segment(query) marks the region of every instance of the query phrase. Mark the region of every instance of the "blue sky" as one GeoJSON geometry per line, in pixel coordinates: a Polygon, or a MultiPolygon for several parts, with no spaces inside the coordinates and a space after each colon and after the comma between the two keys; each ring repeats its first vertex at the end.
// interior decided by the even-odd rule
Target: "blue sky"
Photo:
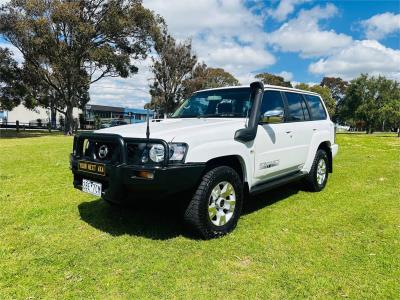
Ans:
{"type": "MultiPolygon", "coordinates": [[[[346,1],[276,0],[267,1],[249,0],[144,0],[143,4],[165,18],[172,34],[179,40],[192,39],[193,48],[200,60],[213,67],[222,67],[236,76],[242,84],[247,84],[254,80],[254,75],[260,72],[277,73],[294,82],[319,83],[323,76],[338,76],[349,80],[364,72],[375,75],[381,74],[400,81],[400,1],[364,1],[360,0],[346,1]]],[[[92,86],[90,91],[92,103],[133,107],[141,107],[150,100],[147,89],[152,77],[149,67],[151,60],[138,62],[139,73],[128,79],[105,79],[92,86]]],[[[5,42],[0,40],[0,46],[9,46],[5,42]]],[[[21,54],[16,53],[17,59],[22,60],[21,54]]]]}
{"type": "MultiPolygon", "coordinates": [[[[362,40],[366,39],[365,27],[361,25],[363,20],[367,20],[373,16],[390,12],[396,15],[400,13],[400,1],[311,1],[298,6],[294,13],[289,15],[289,20],[296,16],[296,11],[303,9],[311,9],[317,5],[325,5],[330,2],[337,7],[338,13],[333,17],[321,22],[321,28],[328,30],[333,30],[337,33],[342,33],[352,37],[355,40],[362,40]]],[[[273,52],[278,59],[277,63],[264,71],[270,71],[274,73],[278,73],[282,70],[289,70],[293,75],[293,79],[297,81],[308,82],[320,82],[322,75],[309,72],[308,67],[315,60],[312,58],[299,57],[298,53],[294,52],[289,52],[277,51],[273,52]]],[[[397,25],[397,31],[395,30],[389,34],[385,35],[380,41],[381,44],[392,49],[399,49],[400,43],[399,33],[400,23],[400,16],[397,25]]],[[[265,24],[264,28],[266,32],[279,28],[282,23],[270,17],[265,24]]],[[[398,72],[400,72],[400,66],[398,66],[398,72]]]]}

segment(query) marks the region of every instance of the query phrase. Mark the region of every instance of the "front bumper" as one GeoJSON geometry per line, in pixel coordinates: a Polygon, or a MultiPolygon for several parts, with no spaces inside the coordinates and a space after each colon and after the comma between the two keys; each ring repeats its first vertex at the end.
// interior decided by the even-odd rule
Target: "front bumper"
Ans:
{"type": "MultiPolygon", "coordinates": [[[[74,178],[73,184],[75,188],[82,190],[82,179],[88,179],[102,184],[102,197],[113,202],[121,202],[125,200],[133,200],[139,198],[160,198],[181,192],[188,191],[196,187],[200,180],[206,164],[200,163],[164,164],[159,166],[133,165],[127,163],[126,158],[126,146],[124,141],[121,137],[117,136],[120,141],[122,151],[124,152],[122,156],[122,161],[117,163],[105,163],[105,174],[104,176],[79,170],[78,165],[79,161],[84,160],[81,154],[76,149],[78,142],[74,140],[74,154],[71,154],[70,163],[74,178]],[[153,173],[153,179],[148,179],[138,176],[139,173],[144,171],[153,173]]],[[[101,135],[95,134],[91,135],[97,137],[101,135]]],[[[86,134],[85,138],[92,136],[86,134]]]]}

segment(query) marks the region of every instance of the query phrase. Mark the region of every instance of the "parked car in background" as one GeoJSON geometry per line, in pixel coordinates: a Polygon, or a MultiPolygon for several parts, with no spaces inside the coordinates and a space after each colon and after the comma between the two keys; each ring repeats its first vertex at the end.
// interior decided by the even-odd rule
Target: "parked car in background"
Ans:
{"type": "Polygon", "coordinates": [[[129,124],[126,121],[122,120],[111,120],[113,121],[101,124],[100,128],[108,128],[118,126],[125,125],[129,124]]]}

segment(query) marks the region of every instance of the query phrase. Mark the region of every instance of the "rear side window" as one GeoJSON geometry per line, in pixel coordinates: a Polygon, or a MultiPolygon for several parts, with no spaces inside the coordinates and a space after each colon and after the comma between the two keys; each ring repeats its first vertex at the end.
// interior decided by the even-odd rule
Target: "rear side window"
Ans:
{"type": "Polygon", "coordinates": [[[262,116],[265,112],[269,111],[273,111],[277,110],[284,111],[284,106],[280,91],[266,91],[264,94],[261,108],[261,112],[262,116]]]}
{"type": "Polygon", "coordinates": [[[311,116],[313,120],[325,120],[327,117],[326,112],[321,101],[319,97],[311,95],[305,95],[309,106],[311,110],[311,116]]]}
{"type": "Polygon", "coordinates": [[[299,121],[309,120],[309,116],[308,111],[304,102],[304,100],[301,94],[295,93],[285,92],[286,97],[288,106],[288,121],[294,122],[299,121]]]}

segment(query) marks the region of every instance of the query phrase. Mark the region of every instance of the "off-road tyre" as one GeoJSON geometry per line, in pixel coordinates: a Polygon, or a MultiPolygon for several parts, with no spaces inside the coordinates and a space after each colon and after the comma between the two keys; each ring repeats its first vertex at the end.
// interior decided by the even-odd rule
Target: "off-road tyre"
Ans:
{"type": "Polygon", "coordinates": [[[234,230],[241,214],[243,202],[243,184],[239,176],[235,170],[227,166],[219,166],[209,171],[203,176],[201,181],[191,200],[188,205],[184,214],[184,221],[199,233],[202,238],[209,239],[220,237],[234,230]],[[224,225],[220,226],[214,225],[209,214],[209,204],[212,190],[221,182],[228,182],[233,186],[235,194],[235,205],[233,213],[229,220],[224,225]]]}

